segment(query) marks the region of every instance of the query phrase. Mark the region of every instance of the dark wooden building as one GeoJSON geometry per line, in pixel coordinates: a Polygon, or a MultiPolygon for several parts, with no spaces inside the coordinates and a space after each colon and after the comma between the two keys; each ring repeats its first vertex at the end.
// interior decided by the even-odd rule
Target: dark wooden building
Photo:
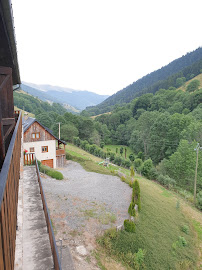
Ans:
{"type": "Polygon", "coordinates": [[[15,249],[16,228],[17,222],[17,212],[18,192],[20,165],[21,143],[21,138],[22,122],[20,113],[14,112],[13,95],[13,85],[20,84],[20,80],[18,64],[14,30],[12,11],[11,1],[5,0],[0,0],[0,269],[5,270],[10,270],[14,269],[15,249]]]}

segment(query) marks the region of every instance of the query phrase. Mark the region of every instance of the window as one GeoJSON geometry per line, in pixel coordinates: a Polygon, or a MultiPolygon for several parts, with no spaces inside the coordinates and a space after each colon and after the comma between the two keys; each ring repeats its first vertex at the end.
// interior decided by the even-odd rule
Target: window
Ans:
{"type": "Polygon", "coordinates": [[[35,152],[35,151],[34,147],[31,147],[30,150],[30,152],[35,152]]]}
{"type": "Polygon", "coordinates": [[[39,132],[37,133],[32,133],[32,137],[33,139],[37,139],[40,138],[40,133],[39,132]]]}
{"type": "Polygon", "coordinates": [[[42,153],[48,152],[48,146],[42,146],[42,153]]]}

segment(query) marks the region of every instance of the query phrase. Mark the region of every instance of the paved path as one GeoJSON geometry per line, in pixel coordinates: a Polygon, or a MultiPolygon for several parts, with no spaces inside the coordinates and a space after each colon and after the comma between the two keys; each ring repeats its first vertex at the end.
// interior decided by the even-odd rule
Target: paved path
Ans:
{"type": "Polygon", "coordinates": [[[48,233],[42,204],[35,166],[24,166],[24,172],[23,179],[20,179],[19,197],[18,208],[18,227],[16,243],[15,270],[45,270],[54,269],[52,256],[48,233]]]}

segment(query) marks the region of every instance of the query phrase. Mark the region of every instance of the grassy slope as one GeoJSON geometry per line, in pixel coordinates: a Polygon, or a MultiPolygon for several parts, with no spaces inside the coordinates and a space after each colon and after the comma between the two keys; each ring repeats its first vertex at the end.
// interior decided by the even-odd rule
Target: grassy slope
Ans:
{"type": "Polygon", "coordinates": [[[198,75],[192,79],[186,82],[185,83],[185,84],[177,89],[177,90],[182,89],[180,90],[186,91],[186,89],[189,83],[194,80],[199,80],[200,82],[200,84],[199,88],[202,88],[202,74],[200,74],[198,75]]]}
{"type": "Polygon", "coordinates": [[[117,155],[120,155],[120,148],[123,147],[124,151],[122,155],[122,157],[125,157],[125,148],[127,149],[126,156],[128,159],[129,157],[129,155],[133,153],[133,152],[130,147],[122,145],[106,145],[105,144],[104,149],[107,153],[107,149],[108,147],[111,151],[111,152],[116,154],[116,148],[118,148],[118,152],[117,155]]]}
{"type": "MultiPolygon", "coordinates": [[[[129,252],[127,251],[137,252],[138,248],[146,249],[145,263],[148,270],[173,269],[186,269],[185,266],[179,266],[180,261],[191,261],[196,263],[199,250],[198,244],[201,239],[202,214],[183,200],[178,198],[176,194],[167,190],[156,183],[139,176],[135,176],[139,180],[141,191],[141,196],[142,210],[137,219],[136,232],[135,234],[129,234],[124,232],[120,233],[119,238],[114,243],[114,248],[119,252],[129,252]],[[186,240],[188,244],[186,247],[177,248],[176,250],[172,247],[177,241],[179,236],[183,236],[186,240]],[[189,225],[189,234],[185,234],[180,228],[184,225],[189,225]],[[179,199],[180,203],[180,208],[176,209],[176,204],[179,199]]],[[[104,169],[104,174],[108,170],[94,163],[102,160],[93,156],[77,147],[67,144],[67,152],[71,153],[75,158],[90,162],[90,166],[86,169],[102,173],[102,168],[104,169]]],[[[121,169],[122,172],[129,174],[129,171],[125,169],[121,169]]],[[[190,265],[188,269],[192,269],[190,265]]]]}
{"type": "MultiPolygon", "coordinates": [[[[185,204],[178,209],[176,208],[177,198],[172,192],[168,191],[157,184],[141,177],[138,179],[140,184],[142,209],[139,215],[136,229],[136,233],[129,236],[127,233],[124,237],[120,237],[121,245],[124,246],[123,242],[124,238],[127,242],[127,246],[131,246],[132,252],[137,252],[139,247],[146,250],[145,263],[148,269],[176,269],[177,261],[187,259],[195,262],[197,259],[197,252],[195,235],[194,234],[193,221],[189,220],[189,216],[185,214],[185,209],[191,211],[189,206],[185,204]],[[189,244],[185,247],[175,250],[171,247],[178,239],[179,236],[183,236],[189,244]],[[181,226],[188,225],[190,229],[190,233],[187,235],[181,231],[181,226]]],[[[200,219],[202,225],[202,217],[198,216],[200,219]]],[[[119,252],[120,248],[118,248],[119,252]]]]}
{"type": "Polygon", "coordinates": [[[81,164],[86,171],[89,171],[104,174],[113,175],[113,172],[102,166],[97,165],[104,160],[102,159],[92,155],[89,153],[73,145],[68,143],[68,144],[66,147],[66,152],[69,156],[69,160],[70,159],[81,164]]]}

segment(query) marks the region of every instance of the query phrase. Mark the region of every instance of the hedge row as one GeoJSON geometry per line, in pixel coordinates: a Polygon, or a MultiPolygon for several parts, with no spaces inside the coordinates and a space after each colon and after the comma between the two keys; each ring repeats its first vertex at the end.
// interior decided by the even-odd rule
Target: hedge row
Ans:
{"type": "Polygon", "coordinates": [[[62,173],[55,170],[47,166],[41,164],[41,162],[37,160],[39,168],[39,171],[49,176],[58,180],[62,180],[63,179],[63,175],[62,173]]]}
{"type": "MultiPolygon", "coordinates": [[[[74,137],[73,141],[74,145],[75,145],[92,154],[99,157],[104,159],[107,158],[107,153],[101,148],[94,144],[89,144],[87,140],[82,141],[80,138],[76,137],[74,137]]],[[[119,156],[116,156],[115,153],[108,153],[108,158],[109,156],[110,161],[119,166],[125,167],[126,168],[130,168],[132,164],[132,163],[129,159],[125,159],[119,156]]]]}

